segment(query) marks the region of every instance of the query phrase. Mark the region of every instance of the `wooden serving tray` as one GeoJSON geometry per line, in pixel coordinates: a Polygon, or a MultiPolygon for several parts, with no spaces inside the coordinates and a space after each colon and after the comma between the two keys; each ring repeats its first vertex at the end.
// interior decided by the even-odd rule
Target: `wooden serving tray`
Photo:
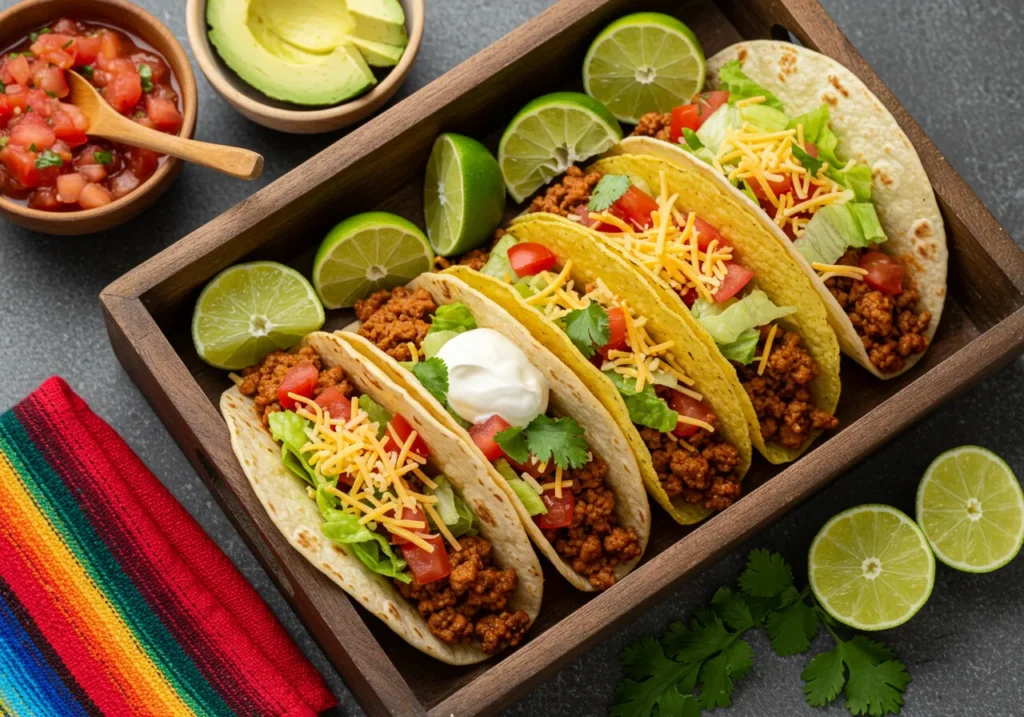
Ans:
{"type": "MultiPolygon", "coordinates": [[[[814,0],[564,0],[256,194],[111,284],[100,296],[114,350],[224,509],[371,715],[467,716],[498,711],[603,639],[693,574],[787,511],[941,403],[1011,361],[1024,348],[1024,255],[814,0]],[[199,289],[220,270],[241,260],[272,259],[289,263],[308,275],[314,251],[327,229],[342,218],[377,207],[394,211],[422,225],[422,180],[427,157],[437,133],[449,130],[487,139],[492,147],[513,113],[531,98],[557,89],[578,88],[583,56],[592,38],[610,20],[644,8],[675,14],[693,28],[709,55],[740,39],[796,37],[807,46],[836,58],[859,76],[891,110],[914,143],[935,188],[945,218],[951,252],[949,295],[938,335],[922,363],[900,379],[881,383],[844,358],[841,430],[785,470],[757,462],[745,481],[746,495],[734,507],[695,527],[681,528],[656,508],[650,544],[641,565],[611,590],[595,596],[578,592],[548,567],[543,609],[525,644],[471,668],[452,668],[420,655],[358,606],[288,545],[262,509],[234,457],[216,402],[229,378],[199,361],[190,339],[189,322],[199,289]]],[[[349,320],[345,312],[329,312],[327,328],[339,328],[349,320]]]]}

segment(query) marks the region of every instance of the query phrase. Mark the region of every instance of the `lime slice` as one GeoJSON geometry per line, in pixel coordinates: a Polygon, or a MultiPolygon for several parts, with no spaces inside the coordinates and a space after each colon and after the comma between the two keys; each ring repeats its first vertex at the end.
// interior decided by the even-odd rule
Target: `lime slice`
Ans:
{"type": "Polygon", "coordinates": [[[938,559],[949,566],[962,571],[981,573],[990,572],[1006,564],[1016,556],[1024,543],[1024,496],[1019,481],[1005,461],[987,449],[969,445],[950,450],[937,457],[929,467],[918,488],[916,507],[917,519],[938,559]]]}
{"type": "Polygon", "coordinates": [[[512,120],[503,135],[499,147],[498,160],[509,192],[516,202],[521,202],[537,190],[565,171],[572,164],[602,153],[622,139],[621,127],[606,107],[587,95],[571,92],[558,92],[540,97],[527,104],[512,120]]]}
{"type": "Polygon", "coordinates": [[[431,270],[434,256],[426,237],[415,225],[403,218],[387,212],[368,212],[348,218],[337,225],[327,234],[316,253],[312,277],[317,292],[325,307],[332,309],[353,306],[356,301],[375,291],[392,288],[407,283],[420,274],[431,270]]]}
{"type": "Polygon", "coordinates": [[[844,511],[827,522],[814,539],[809,552],[809,578],[811,587],[820,604],[840,622],[861,630],[879,630],[894,627],[908,621],[927,600],[933,588],[935,575],[934,557],[920,528],[903,512],[885,505],[867,504],[844,511]]]}
{"type": "Polygon", "coordinates": [[[667,112],[677,105],[688,103],[704,86],[706,71],[705,56],[696,36],[685,24],[670,16],[659,13],[643,12],[625,16],[607,26],[592,43],[584,60],[583,77],[585,91],[606,106],[621,121],[634,124],[647,112],[667,112]]]}
{"type": "Polygon", "coordinates": [[[195,307],[192,324],[192,336],[197,353],[206,362],[221,369],[238,370],[255,364],[272,350],[289,348],[307,334],[322,327],[325,321],[324,310],[311,285],[300,273],[279,263],[263,261],[236,265],[225,270],[213,278],[202,291],[195,307]]]}
{"type": "Polygon", "coordinates": [[[482,244],[500,223],[504,212],[505,188],[500,168],[496,160],[487,148],[477,140],[460,134],[444,133],[436,139],[428,162],[424,187],[424,207],[428,238],[435,252],[443,256],[461,254],[482,244]]]}

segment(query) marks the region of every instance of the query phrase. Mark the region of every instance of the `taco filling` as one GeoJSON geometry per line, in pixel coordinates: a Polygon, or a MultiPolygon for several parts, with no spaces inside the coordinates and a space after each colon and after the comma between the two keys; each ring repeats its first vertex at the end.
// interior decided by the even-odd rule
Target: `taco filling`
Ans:
{"type": "Polygon", "coordinates": [[[549,384],[517,345],[492,329],[480,328],[468,308],[461,302],[438,306],[426,289],[399,288],[378,292],[355,304],[356,316],[362,323],[358,333],[405,366],[467,432],[481,452],[505,478],[555,551],[598,590],[616,583],[615,567],[642,554],[635,529],[622,526],[615,513],[616,497],[605,481],[608,466],[591,452],[581,427],[572,417],[555,415],[548,406],[549,384]]]}
{"type": "Polygon", "coordinates": [[[324,368],[315,349],[307,346],[294,353],[274,351],[258,365],[245,370],[238,389],[254,400],[256,411],[281,447],[283,465],[307,483],[307,494],[320,508],[323,535],[340,548],[352,551],[368,570],[393,580],[399,592],[416,606],[432,634],[447,644],[475,645],[488,654],[519,643],[531,621],[525,610],[509,611],[508,606],[518,583],[515,569],[495,566],[490,542],[477,534],[477,517],[454,489],[450,481],[431,465],[430,448],[401,414],[391,415],[367,394],[357,395],[341,368],[324,368]]]}
{"type": "Polygon", "coordinates": [[[837,154],[838,139],[829,126],[829,105],[791,119],[779,99],[743,73],[737,60],[722,66],[719,75],[720,90],[704,93],[669,113],[651,113],[642,117],[634,132],[680,146],[727,176],[767,213],[801,253],[847,313],[873,365],[886,374],[903,369],[907,357],[924,352],[930,343],[926,333],[933,316],[919,307],[919,297],[906,266],[881,250],[887,240],[872,200],[872,169],[853,159],[843,161],[837,154]]]}

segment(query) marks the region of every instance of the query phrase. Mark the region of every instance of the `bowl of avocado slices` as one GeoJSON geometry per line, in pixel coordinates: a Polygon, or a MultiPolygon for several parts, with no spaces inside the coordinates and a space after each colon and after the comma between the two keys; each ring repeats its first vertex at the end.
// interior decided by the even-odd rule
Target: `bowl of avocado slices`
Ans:
{"type": "Polygon", "coordinates": [[[396,92],[411,68],[421,42],[424,22],[424,0],[187,0],[187,27],[190,43],[201,70],[218,93],[242,115],[264,127],[297,134],[325,133],[354,123],[372,114],[396,92]]]}

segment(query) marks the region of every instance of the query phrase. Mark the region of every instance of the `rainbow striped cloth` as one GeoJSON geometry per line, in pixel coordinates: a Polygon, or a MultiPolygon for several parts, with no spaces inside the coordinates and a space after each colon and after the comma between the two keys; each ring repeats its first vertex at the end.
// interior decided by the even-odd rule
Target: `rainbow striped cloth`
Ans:
{"type": "Polygon", "coordinates": [[[20,404],[0,417],[0,715],[75,717],[99,715],[222,716],[313,716],[337,703],[318,673],[303,657],[262,600],[220,550],[123,441],[60,378],[51,378],[20,404]]]}

